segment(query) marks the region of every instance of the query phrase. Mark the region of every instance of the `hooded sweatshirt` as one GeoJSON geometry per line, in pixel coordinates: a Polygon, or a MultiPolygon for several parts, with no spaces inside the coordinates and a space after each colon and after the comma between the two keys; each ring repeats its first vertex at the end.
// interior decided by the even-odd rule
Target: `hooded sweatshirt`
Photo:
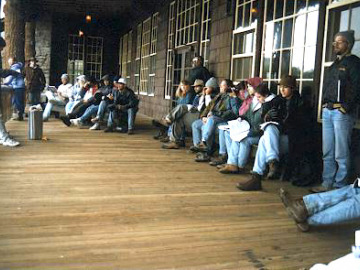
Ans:
{"type": "Polygon", "coordinates": [[[12,70],[17,72],[19,74],[15,76],[9,75],[11,76],[6,77],[4,84],[10,86],[14,89],[25,89],[25,84],[23,75],[21,73],[22,67],[23,69],[23,64],[20,62],[14,64],[9,68],[12,70]]]}

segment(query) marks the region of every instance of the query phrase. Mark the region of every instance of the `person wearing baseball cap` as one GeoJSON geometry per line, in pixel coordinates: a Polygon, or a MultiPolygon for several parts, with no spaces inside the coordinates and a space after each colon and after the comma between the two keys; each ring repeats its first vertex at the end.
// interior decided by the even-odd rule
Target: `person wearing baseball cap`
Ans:
{"type": "Polygon", "coordinates": [[[125,78],[119,78],[117,85],[117,90],[113,92],[114,100],[113,104],[109,105],[108,108],[110,112],[109,117],[107,123],[107,127],[103,132],[111,132],[115,131],[122,132],[126,132],[130,135],[134,134],[134,125],[136,114],[138,110],[139,99],[135,94],[133,90],[127,87],[126,80],[125,78]],[[122,122],[121,119],[127,119],[127,126],[119,126],[119,123],[122,122]]]}
{"type": "MultiPolygon", "coordinates": [[[[20,143],[14,139],[10,137],[10,136],[6,129],[4,121],[2,118],[1,109],[1,101],[0,104],[0,143],[4,146],[15,147],[19,145],[20,145],[20,143]]],[[[9,76],[18,76],[19,74],[18,72],[11,70],[4,69],[0,68],[0,77],[5,78],[9,76]]],[[[6,45],[6,44],[5,40],[1,37],[0,38],[0,54],[6,45]]],[[[1,83],[0,85],[0,95],[1,93],[1,83]]]]}
{"type": "Polygon", "coordinates": [[[356,110],[360,101],[360,59],[351,53],[352,48],[355,40],[353,30],[338,32],[334,37],[333,48],[336,58],[332,65],[326,69],[322,91],[322,118],[323,148],[323,164],[322,185],[312,188],[311,192],[322,192],[330,190],[334,188],[340,188],[346,186],[351,164],[350,159],[350,151],[351,137],[356,115],[356,110]]]}

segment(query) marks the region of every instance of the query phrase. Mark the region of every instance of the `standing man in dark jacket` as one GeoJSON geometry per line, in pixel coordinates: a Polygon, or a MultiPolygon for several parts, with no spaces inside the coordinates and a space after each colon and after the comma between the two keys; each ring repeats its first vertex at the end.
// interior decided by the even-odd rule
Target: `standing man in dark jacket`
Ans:
{"type": "Polygon", "coordinates": [[[357,56],[350,54],[354,43],[354,31],[344,31],[336,34],[333,42],[334,50],[337,57],[328,70],[324,80],[322,104],[323,109],[322,113],[323,125],[322,123],[323,143],[323,184],[310,190],[313,192],[322,192],[330,190],[333,188],[340,188],[347,185],[347,178],[350,166],[350,149],[351,137],[356,111],[356,107],[360,99],[360,60],[357,56]]]}
{"type": "Polygon", "coordinates": [[[33,57],[29,59],[29,64],[30,65],[25,68],[25,74],[26,84],[27,90],[29,94],[29,101],[31,105],[35,105],[40,103],[40,96],[46,84],[46,80],[44,74],[42,70],[37,64],[37,60],[33,57]]]}
{"type": "Polygon", "coordinates": [[[132,90],[126,86],[126,78],[121,78],[118,80],[117,89],[113,94],[114,98],[114,103],[108,106],[108,108],[110,111],[108,120],[107,127],[103,132],[112,132],[115,127],[117,131],[123,131],[127,129],[127,133],[130,135],[134,134],[133,130],[134,126],[135,117],[138,110],[139,101],[133,90],[132,90]],[[127,115],[127,128],[118,127],[118,122],[120,118],[125,115],[127,115]]]}
{"type": "MultiPolygon", "coordinates": [[[[14,147],[19,145],[21,144],[17,141],[11,138],[9,134],[6,130],[5,124],[3,118],[2,120],[1,103],[1,97],[0,99],[0,144],[4,145],[5,146],[14,147]]],[[[11,70],[4,70],[0,67],[0,78],[4,78],[8,76],[17,76],[20,74],[15,71],[11,70]]],[[[0,54],[6,45],[6,44],[5,40],[1,37],[0,38],[0,54]]],[[[1,85],[0,83],[0,96],[1,94],[1,85]]]]}
{"type": "Polygon", "coordinates": [[[210,80],[211,75],[207,68],[203,66],[203,58],[200,56],[196,56],[198,57],[194,57],[192,61],[192,67],[194,67],[190,70],[189,79],[190,83],[193,85],[196,79],[202,80],[205,84],[209,78],[210,80]]]}

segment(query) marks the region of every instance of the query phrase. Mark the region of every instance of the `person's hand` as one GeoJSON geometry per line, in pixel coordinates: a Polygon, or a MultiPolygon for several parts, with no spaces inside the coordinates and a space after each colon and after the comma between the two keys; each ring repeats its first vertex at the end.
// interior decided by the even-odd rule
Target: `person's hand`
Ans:
{"type": "Polygon", "coordinates": [[[203,117],[202,120],[202,121],[205,125],[207,122],[208,117],[207,119],[207,117],[203,117]]]}
{"type": "Polygon", "coordinates": [[[211,117],[213,114],[211,111],[207,114],[207,117],[211,117]]]}
{"type": "Polygon", "coordinates": [[[108,99],[113,100],[114,98],[112,94],[109,94],[107,95],[108,99]]]}

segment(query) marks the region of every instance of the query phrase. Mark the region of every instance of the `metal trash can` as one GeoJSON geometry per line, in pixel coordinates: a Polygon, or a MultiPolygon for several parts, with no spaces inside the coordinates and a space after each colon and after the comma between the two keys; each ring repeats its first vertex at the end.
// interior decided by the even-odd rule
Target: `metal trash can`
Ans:
{"type": "Polygon", "coordinates": [[[28,126],[28,139],[31,140],[41,140],[43,136],[43,113],[41,107],[34,107],[34,106],[29,109],[28,126]]]}

